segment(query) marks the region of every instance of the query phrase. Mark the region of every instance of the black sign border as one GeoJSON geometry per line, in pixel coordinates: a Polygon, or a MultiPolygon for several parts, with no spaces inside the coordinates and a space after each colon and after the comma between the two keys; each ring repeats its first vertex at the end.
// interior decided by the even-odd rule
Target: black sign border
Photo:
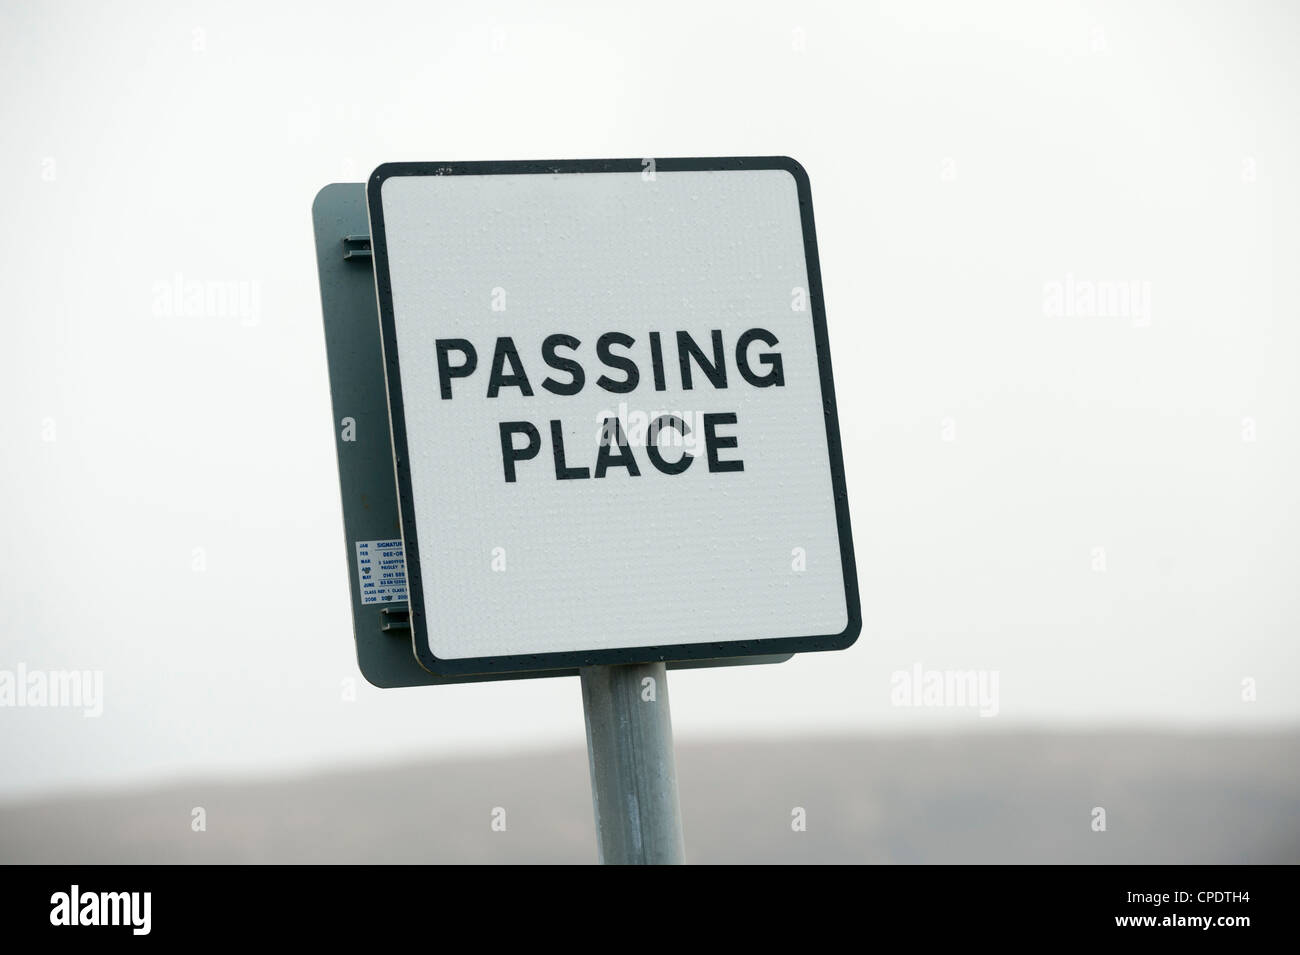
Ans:
{"type": "Polygon", "coordinates": [[[437,659],[429,647],[402,393],[381,193],[385,180],[401,176],[599,173],[642,172],[645,159],[454,162],[396,162],[379,165],[367,181],[367,196],[395,466],[405,551],[413,651],[422,667],[439,675],[523,671],[576,667],[845,649],[854,643],[861,631],[861,613],[849,512],[809,180],[803,166],[787,157],[654,158],[655,172],[783,169],[795,179],[800,210],[816,349],[819,368],[848,619],[845,629],[838,634],[471,658],[437,659]]]}

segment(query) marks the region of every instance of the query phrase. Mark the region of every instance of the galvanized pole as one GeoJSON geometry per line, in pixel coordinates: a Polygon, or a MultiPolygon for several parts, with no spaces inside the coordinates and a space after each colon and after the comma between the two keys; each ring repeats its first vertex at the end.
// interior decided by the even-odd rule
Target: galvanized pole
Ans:
{"type": "Polygon", "coordinates": [[[602,864],[681,864],[685,861],[665,667],[664,663],[582,667],[580,671],[599,855],[602,864]]]}

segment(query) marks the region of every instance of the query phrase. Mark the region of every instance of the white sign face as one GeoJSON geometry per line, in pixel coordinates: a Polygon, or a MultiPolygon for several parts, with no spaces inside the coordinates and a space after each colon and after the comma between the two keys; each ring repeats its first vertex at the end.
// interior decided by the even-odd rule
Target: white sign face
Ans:
{"type": "Polygon", "coordinates": [[[860,615],[807,178],[794,161],[781,158],[384,165],[369,180],[368,195],[416,655],[426,668],[444,675],[654,660],[695,659],[845,647],[858,636],[860,615]]]}

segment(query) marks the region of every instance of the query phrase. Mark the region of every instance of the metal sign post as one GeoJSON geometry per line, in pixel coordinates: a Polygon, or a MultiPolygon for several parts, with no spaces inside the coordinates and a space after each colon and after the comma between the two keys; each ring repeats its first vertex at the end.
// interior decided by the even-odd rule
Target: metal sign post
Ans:
{"type": "Polygon", "coordinates": [[[599,855],[602,864],[681,864],[685,862],[665,664],[661,663],[582,667],[580,671],[599,855]]]}

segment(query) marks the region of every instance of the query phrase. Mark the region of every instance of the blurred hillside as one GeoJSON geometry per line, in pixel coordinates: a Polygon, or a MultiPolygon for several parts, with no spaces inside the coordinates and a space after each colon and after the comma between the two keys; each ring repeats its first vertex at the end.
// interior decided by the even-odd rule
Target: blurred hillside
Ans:
{"type": "MultiPolygon", "coordinates": [[[[1002,735],[889,739],[852,737],[678,744],[678,764],[689,860],[696,863],[1097,863],[1300,863],[1300,733],[1236,736],[1113,733],[1002,735]],[[807,832],[791,831],[792,807],[807,811],[807,832]],[[1092,831],[1092,809],[1106,810],[1107,832],[1092,831]]],[[[7,863],[289,862],[502,863],[588,863],[596,853],[585,752],[579,749],[501,757],[437,761],[261,781],[198,780],[151,790],[78,795],[0,806],[0,861],[7,863]],[[191,831],[192,809],[205,808],[207,831],[191,831]],[[493,808],[506,809],[507,831],[491,831],[493,808]]]]}

